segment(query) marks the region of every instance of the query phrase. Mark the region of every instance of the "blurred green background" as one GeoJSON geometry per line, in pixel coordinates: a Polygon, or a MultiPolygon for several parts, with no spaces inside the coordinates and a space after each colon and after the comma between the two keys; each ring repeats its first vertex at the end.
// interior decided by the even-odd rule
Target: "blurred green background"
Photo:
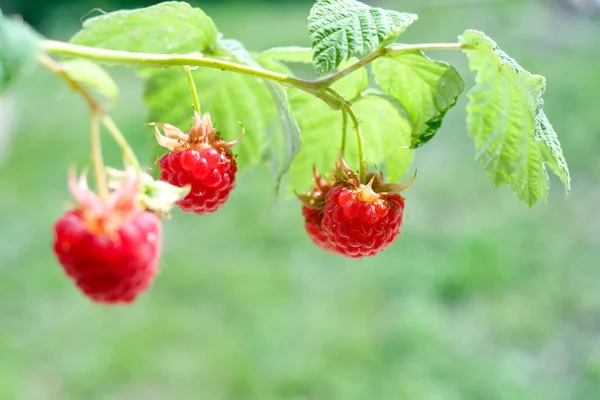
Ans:
{"type": "MultiPolygon", "coordinates": [[[[432,143],[417,152],[415,166],[420,172],[416,183],[408,190],[403,234],[383,255],[355,262],[327,254],[314,247],[304,232],[299,203],[293,199],[274,199],[270,174],[265,166],[243,171],[231,200],[215,215],[196,217],[177,212],[166,224],[162,269],[153,288],[130,307],[105,308],[88,302],[63,274],[51,251],[51,227],[70,197],[65,184],[67,167],[88,163],[87,108],[59,79],[39,69],[29,72],[0,102],[0,400],[99,399],[313,400],[600,399],[600,185],[600,113],[597,106],[600,83],[600,21],[593,1],[520,1],[407,0],[370,3],[420,14],[420,20],[403,35],[403,42],[451,42],[466,28],[483,29],[528,70],[547,76],[546,110],[560,137],[573,176],[573,193],[565,200],[559,180],[552,177],[549,201],[529,209],[504,188],[495,189],[474,159],[473,146],[466,133],[464,95],[432,143]]],[[[226,37],[240,38],[253,51],[277,45],[309,45],[305,24],[311,1],[206,1],[195,3],[210,14],[226,37]]],[[[20,12],[48,37],[66,39],[78,29],[80,18],[96,6],[107,10],[151,4],[142,1],[1,1],[4,11],[20,12]]],[[[151,131],[147,129],[141,82],[127,69],[113,69],[122,91],[120,101],[110,110],[143,159],[149,159],[151,131]]],[[[474,80],[461,53],[431,53],[456,64],[469,86],[474,80]]],[[[118,153],[107,141],[108,160],[118,165],[118,153]]]]}

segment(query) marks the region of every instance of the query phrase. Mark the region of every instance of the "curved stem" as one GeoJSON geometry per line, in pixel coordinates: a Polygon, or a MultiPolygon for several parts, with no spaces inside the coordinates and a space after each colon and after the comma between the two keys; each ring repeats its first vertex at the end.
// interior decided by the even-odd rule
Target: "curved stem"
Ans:
{"type": "Polygon", "coordinates": [[[318,90],[331,86],[333,83],[359,69],[365,66],[376,59],[384,55],[389,54],[420,50],[455,50],[474,49],[474,46],[457,43],[431,43],[429,44],[397,45],[393,46],[383,47],[369,54],[355,63],[344,69],[328,77],[320,79],[314,82],[318,90]]]}
{"type": "Polygon", "coordinates": [[[197,91],[191,70],[188,66],[183,66],[184,70],[185,70],[188,81],[191,91],[194,106],[194,110],[200,115],[201,111],[200,106],[200,104],[197,91]]]}
{"type": "Polygon", "coordinates": [[[45,67],[52,72],[66,81],[72,89],[80,94],[88,104],[89,107],[93,113],[103,114],[102,106],[94,99],[84,86],[74,79],[62,68],[61,64],[45,54],[40,54],[38,57],[38,61],[45,67]]]}
{"type": "Polygon", "coordinates": [[[364,153],[364,139],[362,133],[360,129],[360,122],[349,105],[345,105],[346,110],[353,122],[354,128],[356,133],[357,145],[359,161],[359,172],[361,183],[365,184],[367,167],[366,159],[364,153]]]}
{"type": "Polygon", "coordinates": [[[90,131],[91,153],[95,177],[97,191],[101,201],[106,202],[108,198],[108,191],[102,153],[99,122],[97,113],[92,110],[90,120],[90,131]]]}
{"type": "Polygon", "coordinates": [[[287,86],[310,90],[314,90],[316,87],[314,82],[288,76],[284,74],[222,60],[209,58],[200,53],[193,53],[181,55],[175,54],[158,54],[131,52],[89,47],[51,40],[45,40],[40,42],[42,49],[52,54],[76,57],[102,62],[126,65],[142,66],[163,68],[173,66],[198,66],[230,71],[275,81],[287,86]]]}
{"type": "Polygon", "coordinates": [[[46,55],[43,54],[38,56],[39,62],[45,67],[63,79],[76,91],[81,95],[88,104],[92,113],[93,119],[99,119],[120,147],[124,157],[136,170],[140,174],[141,169],[134,152],[127,141],[111,118],[104,111],[102,107],[92,96],[83,85],[73,78],[62,68],[61,64],[46,55]]]}
{"type": "Polygon", "coordinates": [[[111,135],[121,149],[125,162],[130,164],[134,169],[138,177],[141,173],[141,167],[134,152],[124,136],[119,129],[110,116],[103,114],[101,117],[101,121],[104,126],[111,135]]]}
{"type": "Polygon", "coordinates": [[[285,86],[298,88],[313,93],[318,93],[340,79],[380,57],[386,54],[419,50],[455,50],[476,49],[472,46],[458,43],[432,43],[388,46],[380,48],[366,56],[354,64],[328,77],[313,81],[301,79],[276,72],[223,60],[206,57],[200,52],[180,55],[176,54],[161,54],[143,53],[104,49],[78,45],[52,40],[43,40],[40,45],[46,52],[59,55],[77,57],[102,62],[126,65],[156,67],[163,68],[173,66],[193,66],[206,67],[235,72],[275,81],[285,86]]]}

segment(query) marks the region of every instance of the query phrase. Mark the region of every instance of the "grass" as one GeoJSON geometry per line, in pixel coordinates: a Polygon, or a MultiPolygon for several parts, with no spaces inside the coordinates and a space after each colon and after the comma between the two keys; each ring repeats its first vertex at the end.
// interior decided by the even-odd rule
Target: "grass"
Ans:
{"type": "MultiPolygon", "coordinates": [[[[0,398],[29,400],[100,399],[316,400],[477,399],[594,399],[600,397],[600,347],[596,338],[600,317],[598,253],[600,238],[598,215],[598,114],[594,107],[600,58],[584,46],[537,46],[537,36],[552,33],[538,16],[551,14],[551,8],[524,6],[530,18],[518,17],[518,7],[493,4],[468,9],[421,9],[421,24],[407,41],[448,39],[466,27],[481,27],[530,70],[547,75],[550,86],[547,97],[548,113],[560,134],[574,177],[574,192],[566,201],[555,178],[548,203],[528,209],[504,189],[494,189],[473,159],[472,145],[464,130],[464,97],[433,142],[417,154],[418,181],[408,192],[404,234],[380,257],[354,262],[326,254],[313,247],[304,233],[298,203],[292,199],[273,200],[268,171],[261,166],[241,173],[238,189],[219,214],[196,218],[178,213],[166,225],[162,269],[154,287],[130,308],[96,307],[80,295],[62,273],[51,253],[51,227],[69,197],[65,186],[66,170],[75,161],[80,167],[87,162],[87,115],[84,105],[56,79],[41,71],[31,75],[12,92],[17,105],[16,127],[7,158],[0,167],[0,398]],[[537,34],[520,36],[525,30],[537,34]]],[[[143,157],[149,157],[150,130],[146,129],[140,84],[119,70],[122,98],[111,112],[143,157]]],[[[253,33],[254,16],[226,25],[226,11],[214,15],[228,36],[247,38],[252,49],[289,43],[277,35],[266,39],[253,33]]],[[[286,21],[303,21],[303,13],[286,11],[286,21]]],[[[273,24],[282,23],[281,12],[261,17],[273,24]]],[[[116,150],[109,146],[109,162],[118,163],[116,150]]],[[[303,36],[292,43],[307,44],[303,36]]]]}

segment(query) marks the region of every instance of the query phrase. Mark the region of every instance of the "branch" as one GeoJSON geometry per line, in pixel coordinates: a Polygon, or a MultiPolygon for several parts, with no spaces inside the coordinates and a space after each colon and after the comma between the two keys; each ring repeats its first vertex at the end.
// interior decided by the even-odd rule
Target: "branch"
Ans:
{"type": "Polygon", "coordinates": [[[97,48],[72,44],[53,40],[45,40],[41,42],[42,49],[49,53],[64,56],[69,56],[87,59],[99,62],[127,65],[153,67],[163,68],[173,66],[198,66],[230,71],[278,82],[286,86],[291,86],[312,92],[315,88],[314,82],[296,78],[275,72],[239,64],[232,62],[205,57],[200,53],[193,53],[181,55],[175,54],[163,54],[141,53],[97,48]]]}
{"type": "Polygon", "coordinates": [[[102,107],[93,97],[83,85],[73,78],[63,69],[61,64],[45,54],[38,56],[39,63],[64,80],[70,85],[72,89],[79,93],[85,100],[88,104],[93,115],[99,116],[102,123],[112,136],[122,150],[124,156],[127,160],[135,169],[139,175],[141,169],[139,163],[132,149],[110,116],[107,115],[102,107]]]}
{"type": "Polygon", "coordinates": [[[420,50],[453,50],[474,49],[473,46],[456,43],[432,43],[430,44],[423,44],[401,45],[383,47],[369,54],[354,64],[330,76],[313,82],[316,90],[327,88],[340,79],[365,66],[376,59],[387,54],[420,50]]]}

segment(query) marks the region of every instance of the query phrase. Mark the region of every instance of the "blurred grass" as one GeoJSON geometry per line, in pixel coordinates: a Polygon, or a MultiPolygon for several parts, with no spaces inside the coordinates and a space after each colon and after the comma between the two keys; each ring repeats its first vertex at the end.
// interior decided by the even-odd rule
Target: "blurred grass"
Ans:
{"type": "MultiPolygon", "coordinates": [[[[130,308],[104,308],[88,303],[64,276],[51,253],[51,227],[69,197],[65,185],[67,167],[87,164],[87,112],[82,102],[53,77],[41,70],[31,74],[12,91],[16,107],[16,131],[0,170],[0,399],[146,399],[366,400],[427,399],[600,399],[600,302],[598,261],[600,234],[598,175],[600,171],[600,115],[596,110],[600,55],[593,45],[600,32],[596,21],[562,15],[552,2],[473,3],[469,6],[407,2],[406,7],[391,1],[392,7],[420,13],[420,21],[403,38],[406,42],[450,41],[466,28],[481,28],[529,70],[548,76],[547,111],[561,138],[573,175],[574,193],[565,201],[558,180],[553,178],[549,203],[528,209],[504,189],[495,190],[473,158],[472,145],[465,132],[464,97],[433,142],[418,152],[416,163],[420,177],[407,193],[405,232],[386,253],[370,260],[350,261],[326,254],[313,247],[303,230],[297,201],[284,199],[274,202],[268,171],[261,167],[243,172],[231,200],[215,215],[194,218],[177,212],[166,224],[162,270],[153,288],[130,308]]],[[[255,51],[274,45],[308,44],[304,28],[307,5],[273,7],[266,12],[264,5],[226,3],[206,7],[226,36],[241,38],[255,51]]],[[[123,98],[110,110],[144,160],[149,158],[149,137],[141,95],[141,84],[126,71],[116,70],[123,98]]],[[[460,54],[439,53],[440,57],[456,62],[468,83],[473,82],[460,54]]],[[[118,163],[118,153],[106,140],[109,162],[118,163]]],[[[56,29],[58,36],[70,24],[61,20],[56,29]]]]}

